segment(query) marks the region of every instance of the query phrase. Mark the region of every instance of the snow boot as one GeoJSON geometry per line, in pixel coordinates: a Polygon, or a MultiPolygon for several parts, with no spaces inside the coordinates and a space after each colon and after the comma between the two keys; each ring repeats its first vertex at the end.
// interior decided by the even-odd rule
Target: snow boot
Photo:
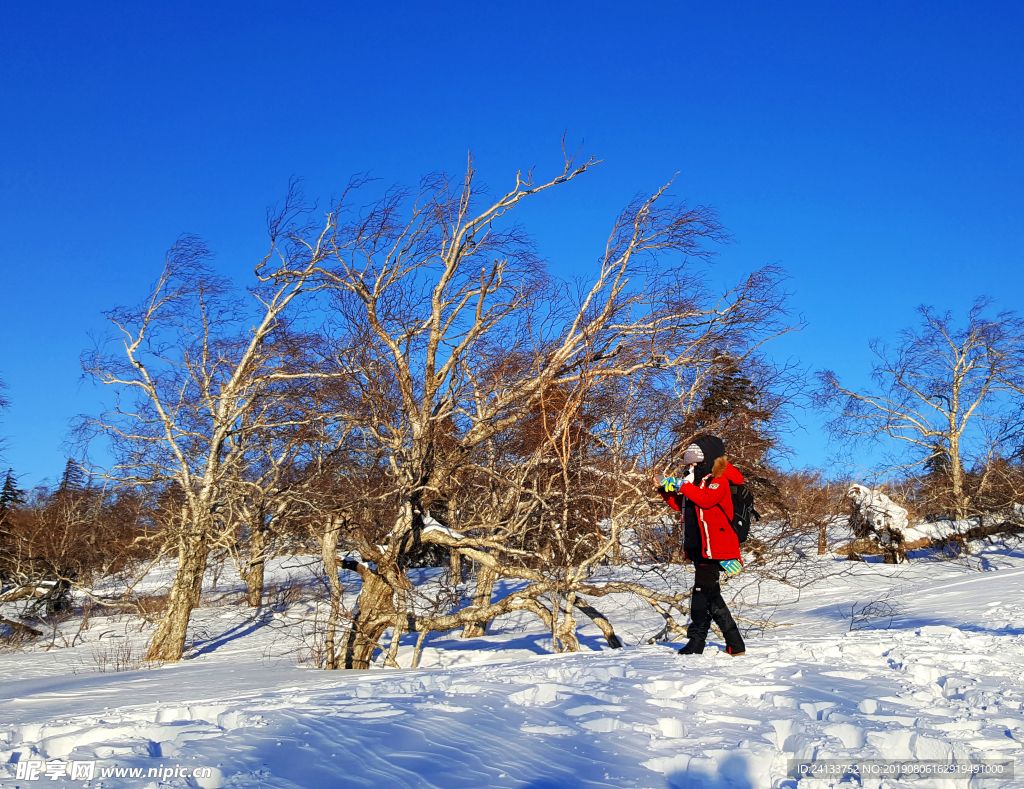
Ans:
{"type": "Polygon", "coordinates": [[[745,645],[737,625],[721,595],[720,588],[716,587],[709,600],[709,613],[721,631],[726,643],[726,653],[737,657],[745,652],[745,645]]]}
{"type": "Polygon", "coordinates": [[[702,654],[704,650],[705,644],[704,640],[690,639],[686,645],[677,651],[677,654],[681,655],[696,654],[702,654]]]}

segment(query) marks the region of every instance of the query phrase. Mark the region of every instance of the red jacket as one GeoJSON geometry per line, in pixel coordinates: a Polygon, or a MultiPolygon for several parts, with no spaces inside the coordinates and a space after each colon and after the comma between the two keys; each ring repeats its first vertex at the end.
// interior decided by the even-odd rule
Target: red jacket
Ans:
{"type": "Polygon", "coordinates": [[[719,477],[705,476],[698,484],[684,483],[679,493],[667,493],[659,489],[662,496],[673,509],[682,511],[682,502],[680,494],[691,500],[695,505],[704,558],[723,561],[741,558],[738,538],[731,524],[733,512],[730,484],[743,485],[743,475],[727,461],[719,477]]]}

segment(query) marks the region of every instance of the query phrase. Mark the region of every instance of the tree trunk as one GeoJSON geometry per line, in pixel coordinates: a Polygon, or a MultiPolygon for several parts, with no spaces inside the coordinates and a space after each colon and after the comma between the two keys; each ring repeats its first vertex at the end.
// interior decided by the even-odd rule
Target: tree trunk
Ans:
{"type": "Polygon", "coordinates": [[[951,471],[952,493],[955,512],[957,520],[965,520],[968,516],[968,503],[967,498],[964,492],[964,477],[963,468],[959,461],[959,456],[953,456],[951,464],[951,471]]]}
{"type": "Polygon", "coordinates": [[[329,585],[330,607],[325,634],[325,652],[324,669],[333,670],[339,668],[336,641],[336,634],[340,613],[342,589],[338,575],[337,548],[339,529],[332,518],[326,525],[324,533],[321,538],[321,555],[329,585]]]}
{"type": "Polygon", "coordinates": [[[191,612],[199,605],[203,578],[211,548],[205,533],[188,534],[182,539],[179,549],[179,563],[170,592],[167,610],[152,638],[145,660],[150,661],[177,661],[181,659],[184,649],[191,612]]]}
{"type": "MultiPolygon", "coordinates": [[[[477,583],[473,603],[473,607],[483,607],[490,604],[494,585],[497,578],[497,571],[482,564],[477,572],[477,583]]],[[[463,632],[463,638],[479,637],[485,635],[489,623],[488,619],[466,625],[463,632]]]]}
{"type": "Polygon", "coordinates": [[[818,526],[817,555],[823,555],[827,553],[827,531],[826,524],[821,524],[818,526]]]}
{"type": "Polygon", "coordinates": [[[601,631],[605,637],[610,648],[617,649],[623,646],[621,641],[615,633],[611,624],[603,614],[581,597],[575,598],[575,607],[589,617],[601,631]]]}
{"type": "Polygon", "coordinates": [[[457,548],[451,548],[449,556],[449,583],[456,585],[460,584],[462,581],[461,556],[457,548]]]}
{"type": "Polygon", "coordinates": [[[554,626],[553,631],[553,649],[557,652],[580,652],[580,646],[576,633],[576,622],[573,612],[576,597],[575,593],[570,591],[566,596],[563,601],[559,600],[558,595],[554,595],[552,610],[554,626]],[[562,614],[560,618],[556,618],[558,613],[562,614]]]}
{"type": "Polygon", "coordinates": [[[250,558],[244,576],[244,580],[247,586],[247,605],[251,607],[261,607],[263,600],[265,577],[265,551],[267,540],[266,532],[261,523],[250,535],[250,558]]]}
{"type": "MultiPolygon", "coordinates": [[[[949,438],[949,455],[953,502],[957,520],[965,520],[969,515],[968,498],[964,490],[964,471],[960,451],[960,436],[957,431],[955,417],[951,421],[949,438]]],[[[954,387],[954,397],[952,413],[956,415],[959,399],[959,387],[954,387]]]]}
{"type": "Polygon", "coordinates": [[[387,628],[395,622],[394,590],[381,576],[364,566],[360,571],[362,586],[357,603],[358,609],[351,626],[347,640],[345,658],[345,669],[368,669],[379,641],[387,628]]]}

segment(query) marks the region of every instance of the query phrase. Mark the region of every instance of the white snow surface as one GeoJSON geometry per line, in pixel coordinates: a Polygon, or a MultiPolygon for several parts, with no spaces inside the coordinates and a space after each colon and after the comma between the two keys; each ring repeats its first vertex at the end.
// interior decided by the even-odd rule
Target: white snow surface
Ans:
{"type": "Polygon", "coordinates": [[[924,522],[902,530],[904,543],[912,543],[926,539],[938,542],[961,532],[958,530],[959,522],[955,521],[937,521],[933,522],[924,522]]]}
{"type": "MultiPolygon", "coordinates": [[[[16,781],[16,763],[27,759],[96,760],[99,768],[212,767],[210,779],[96,778],[89,787],[508,787],[518,789],[708,787],[819,789],[830,782],[787,777],[787,758],[931,759],[1008,758],[1017,760],[1017,779],[857,781],[842,786],[1024,786],[1024,683],[1024,551],[1019,547],[977,543],[969,566],[920,558],[900,566],[817,559],[846,571],[801,591],[778,584],[755,584],[747,572],[725,587],[736,614],[755,621],[770,617],[778,626],[763,632],[747,630],[747,654],[733,659],[714,638],[703,656],[676,656],[673,644],[637,646],[661,625],[645,603],[626,597],[595,600],[628,645],[611,651],[589,620],[580,630],[585,652],[552,655],[549,635],[527,615],[501,618],[484,638],[462,640],[457,632],[429,637],[420,669],[325,672],[298,663],[309,606],[248,609],[235,604],[204,607],[194,615],[189,659],[157,668],[99,674],[97,665],[120,648],[140,652],[151,629],[130,618],[93,618],[73,647],[37,645],[0,656],[0,786],[86,786],[81,780],[16,781]]],[[[315,559],[288,556],[273,563],[271,582],[315,573],[315,559]]],[[[238,578],[221,578],[207,598],[237,589],[238,578]]],[[[399,662],[408,666],[415,634],[403,638],[399,662]]],[[[70,644],[81,622],[72,619],[60,631],[70,644]]],[[[674,582],[686,587],[691,577],[681,568],[674,582]]],[[[342,576],[355,591],[355,575],[342,576]]]]}

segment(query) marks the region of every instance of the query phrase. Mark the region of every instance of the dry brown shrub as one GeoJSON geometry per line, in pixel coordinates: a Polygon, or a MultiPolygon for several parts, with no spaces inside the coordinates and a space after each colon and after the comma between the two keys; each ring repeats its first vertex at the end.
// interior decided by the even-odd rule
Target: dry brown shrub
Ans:
{"type": "Polygon", "coordinates": [[[169,602],[169,592],[164,592],[137,596],[134,600],[139,615],[148,621],[151,621],[162,615],[167,609],[169,602]]]}
{"type": "Polygon", "coordinates": [[[26,614],[50,617],[73,606],[70,592],[75,585],[88,586],[93,580],[123,573],[151,554],[154,548],[144,539],[146,533],[143,501],[129,492],[114,496],[96,488],[62,488],[55,491],[36,489],[29,501],[5,511],[0,536],[0,575],[7,586],[31,590],[49,585],[49,591],[26,608],[26,614]]]}
{"type": "Polygon", "coordinates": [[[233,589],[214,595],[207,594],[201,601],[201,607],[208,608],[225,607],[242,606],[246,605],[246,592],[243,590],[233,589]]]}
{"type": "Polygon", "coordinates": [[[285,610],[303,601],[308,595],[307,588],[301,583],[290,578],[283,582],[267,586],[265,595],[266,605],[278,611],[285,610]]]}
{"type": "Polygon", "coordinates": [[[787,474],[778,474],[775,481],[779,491],[779,515],[792,535],[799,535],[813,538],[818,555],[826,554],[834,547],[832,543],[836,527],[849,512],[849,501],[845,496],[847,485],[843,482],[832,482],[825,480],[819,472],[800,471],[787,474]]]}
{"type": "Polygon", "coordinates": [[[131,641],[127,638],[118,638],[116,639],[102,639],[93,649],[92,658],[96,671],[100,673],[109,673],[138,670],[144,666],[141,654],[136,651],[131,641]]]}

